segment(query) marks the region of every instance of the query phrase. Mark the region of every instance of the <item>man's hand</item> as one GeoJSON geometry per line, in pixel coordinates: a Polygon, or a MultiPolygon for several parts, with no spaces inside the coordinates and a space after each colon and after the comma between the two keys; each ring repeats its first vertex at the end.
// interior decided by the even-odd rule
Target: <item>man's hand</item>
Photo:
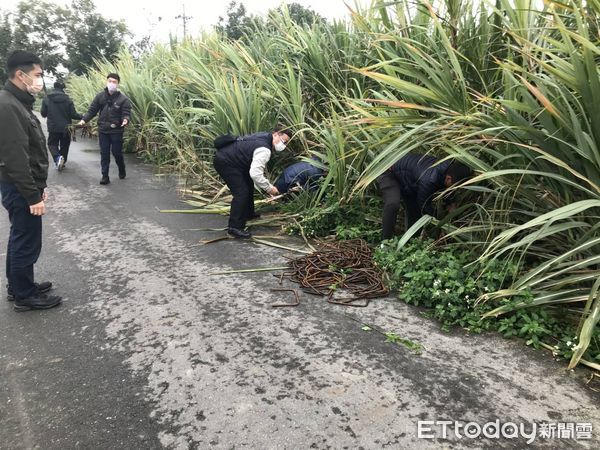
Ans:
{"type": "Polygon", "coordinates": [[[86,123],[83,119],[79,121],[78,124],[80,126],[84,126],[86,123]]]}
{"type": "Polygon", "coordinates": [[[32,205],[30,205],[30,213],[35,216],[40,216],[44,215],[46,211],[44,202],[42,199],[42,201],[36,204],[32,205]]]}
{"type": "Polygon", "coordinates": [[[271,187],[268,192],[269,195],[274,196],[281,194],[275,186],[271,186],[271,187]]]}
{"type": "Polygon", "coordinates": [[[45,202],[48,200],[48,194],[47,189],[44,189],[43,193],[42,194],[42,201],[45,202]]]}
{"type": "Polygon", "coordinates": [[[123,119],[121,126],[121,127],[125,127],[128,123],[128,119],[123,119]]]}

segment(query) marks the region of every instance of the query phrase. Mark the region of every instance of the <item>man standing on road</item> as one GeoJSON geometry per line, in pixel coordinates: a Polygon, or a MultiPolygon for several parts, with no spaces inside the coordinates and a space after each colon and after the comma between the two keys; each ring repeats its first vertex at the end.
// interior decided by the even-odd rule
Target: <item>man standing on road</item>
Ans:
{"type": "Polygon", "coordinates": [[[68,127],[72,120],[81,120],[83,116],[76,112],[73,102],[70,98],[64,91],[65,87],[64,83],[57,80],[54,84],[54,90],[47,95],[43,100],[41,108],[41,113],[42,117],[47,118],[48,138],[48,147],[54,159],[55,164],[58,170],[62,171],[67,161],[69,149],[71,141],[71,134],[68,127]]]}
{"type": "Polygon", "coordinates": [[[41,61],[37,56],[25,51],[15,51],[7,57],[7,70],[9,78],[0,94],[0,191],[4,208],[8,211],[11,227],[7,246],[6,267],[8,299],[14,301],[14,309],[18,311],[53,308],[61,302],[61,297],[45,294],[53,287],[51,282],[34,283],[34,266],[40,254],[42,245],[42,216],[46,212],[45,203],[47,196],[45,191],[48,172],[48,159],[46,143],[40,122],[33,112],[35,97],[43,88],[41,61]]]}
{"type": "Polygon", "coordinates": [[[267,180],[264,174],[266,164],[270,159],[272,150],[279,152],[284,150],[291,136],[291,132],[278,127],[273,132],[261,132],[250,135],[234,138],[226,145],[217,149],[214,159],[214,166],[216,170],[226,183],[233,196],[228,227],[228,234],[236,238],[247,239],[251,237],[251,233],[245,230],[247,220],[255,217],[253,193],[255,184],[261,189],[273,196],[279,194],[278,189],[267,180]]]}
{"type": "Polygon", "coordinates": [[[107,77],[107,87],[97,95],[92,102],[87,112],[78,125],[84,125],[99,113],[98,123],[99,141],[101,153],[101,168],[102,176],[100,184],[105,185],[110,184],[109,171],[111,150],[118,168],[120,179],[124,179],[126,175],[125,164],[122,151],[123,143],[124,127],[130,122],[131,106],[130,99],[118,90],[120,79],[119,75],[111,72],[107,77]]]}

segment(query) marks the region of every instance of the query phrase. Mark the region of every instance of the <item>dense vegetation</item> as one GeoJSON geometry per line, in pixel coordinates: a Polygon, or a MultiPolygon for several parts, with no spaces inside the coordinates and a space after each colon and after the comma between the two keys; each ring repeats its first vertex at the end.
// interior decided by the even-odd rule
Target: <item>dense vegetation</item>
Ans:
{"type": "MultiPolygon", "coordinates": [[[[125,50],[114,64],[100,61],[87,77],[72,78],[69,88],[81,109],[104,84],[105,74],[115,69],[121,74],[123,89],[134,100],[136,126],[128,144],[156,163],[170,165],[213,184],[216,179],[211,167],[213,137],[228,132],[239,134],[268,129],[278,122],[292,125],[296,134],[293,145],[295,157],[317,155],[330,170],[319,192],[286,205],[310,221],[313,234],[336,232],[344,238],[364,234],[376,241],[377,195],[373,195],[376,178],[401,156],[411,151],[430,152],[442,158],[457,158],[474,168],[478,176],[458,188],[462,206],[442,220],[424,219],[405,236],[423,231],[438,241],[395,240],[380,251],[379,260],[391,270],[393,282],[402,286],[405,300],[434,308],[434,314],[446,324],[457,324],[474,330],[491,328],[525,337],[532,345],[548,345],[570,359],[570,368],[582,361],[592,365],[600,363],[600,151],[599,1],[544,2],[525,0],[468,1],[447,0],[433,2],[375,1],[370,9],[353,12],[351,22],[297,24],[284,9],[251,30],[251,38],[232,40],[218,33],[156,49],[137,61],[125,50]],[[498,317],[493,327],[478,319],[498,317]],[[416,257],[414,270],[408,270],[405,261],[416,257]]],[[[286,162],[285,158],[276,164],[274,172],[286,162]]]]}

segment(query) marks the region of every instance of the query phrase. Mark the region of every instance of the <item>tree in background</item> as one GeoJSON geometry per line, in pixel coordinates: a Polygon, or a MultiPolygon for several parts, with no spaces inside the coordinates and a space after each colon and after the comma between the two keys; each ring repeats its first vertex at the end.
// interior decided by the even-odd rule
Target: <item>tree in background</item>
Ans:
{"type": "Polygon", "coordinates": [[[4,70],[6,57],[12,50],[21,49],[33,52],[42,59],[44,70],[55,75],[68,70],[77,74],[84,74],[92,66],[94,60],[104,58],[112,61],[124,43],[124,39],[129,35],[126,25],[121,21],[108,20],[97,13],[92,0],[73,0],[70,8],[64,8],[45,1],[34,3],[22,1],[18,4],[14,13],[0,12],[0,81],[6,81],[6,74],[4,70]]]}
{"type": "MultiPolygon", "coordinates": [[[[323,23],[327,20],[313,10],[295,2],[286,5],[290,17],[292,21],[300,25],[305,25],[312,26],[314,23],[319,22],[323,23]]],[[[284,6],[279,6],[276,10],[283,13],[284,6]]]]}
{"type": "Polygon", "coordinates": [[[9,13],[2,13],[0,16],[0,80],[2,83],[7,79],[6,66],[6,58],[9,51],[12,46],[13,36],[12,28],[9,19],[9,13]]]}
{"type": "Polygon", "coordinates": [[[239,3],[235,0],[233,0],[228,4],[226,15],[228,15],[226,19],[220,16],[218,23],[215,27],[216,31],[232,40],[237,40],[241,38],[247,30],[251,29],[252,23],[252,16],[248,16],[247,13],[246,8],[243,3],[239,3]]]}
{"type": "Polygon", "coordinates": [[[41,58],[44,69],[55,75],[59,66],[65,62],[63,49],[65,14],[64,9],[46,1],[32,2],[21,1],[17,6],[13,21],[14,25],[12,40],[12,49],[24,49],[32,52],[41,58]]]}
{"type": "Polygon", "coordinates": [[[246,8],[243,3],[232,0],[229,4],[227,10],[227,18],[219,17],[219,21],[215,28],[219,33],[226,36],[232,40],[238,40],[243,38],[246,33],[256,26],[260,28],[269,26],[270,21],[269,17],[273,15],[281,15],[287,8],[287,13],[292,21],[300,25],[305,25],[312,26],[315,22],[325,23],[327,20],[314,11],[296,2],[285,5],[269,10],[265,18],[258,16],[248,15],[246,8]]]}
{"type": "Polygon", "coordinates": [[[104,58],[111,60],[125,43],[125,38],[130,35],[124,22],[107,19],[97,13],[92,0],[73,0],[64,29],[65,35],[66,67],[77,75],[87,73],[88,68],[93,66],[94,60],[104,58]]]}

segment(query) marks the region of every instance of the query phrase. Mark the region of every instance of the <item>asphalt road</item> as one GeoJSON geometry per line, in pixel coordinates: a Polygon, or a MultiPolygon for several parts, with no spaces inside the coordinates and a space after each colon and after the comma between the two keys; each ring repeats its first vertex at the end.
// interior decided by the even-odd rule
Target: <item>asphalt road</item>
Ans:
{"type": "MultiPolygon", "coordinates": [[[[344,308],[304,294],[298,308],[272,308],[270,304],[289,300],[288,294],[271,292],[278,282],[269,272],[222,276],[209,274],[222,269],[278,266],[284,262],[283,251],[251,243],[230,240],[203,246],[198,241],[219,235],[190,229],[225,226],[226,218],[220,216],[160,214],[156,208],[182,208],[172,178],[154,176],[152,168],[129,156],[127,180],[118,180],[113,162],[111,186],[99,186],[99,155],[95,141],[74,142],[67,168],[61,174],[51,169],[49,210],[44,219],[44,249],[36,270],[38,280],[52,280],[65,303],[51,311],[16,313],[8,302],[0,301],[0,449],[52,449],[249,448],[253,449],[308,448],[522,448],[525,439],[458,439],[451,430],[443,440],[440,425],[433,426],[435,439],[418,439],[418,421],[438,421],[524,423],[529,431],[534,423],[591,423],[591,439],[535,439],[534,448],[597,448],[600,444],[600,395],[585,383],[585,371],[567,372],[565,361],[555,362],[546,354],[493,335],[470,335],[462,330],[446,333],[419,311],[391,298],[377,300],[365,309],[344,308]],[[389,341],[378,331],[393,332],[422,346],[421,354],[389,341]]],[[[8,221],[0,210],[0,257],[3,273],[8,221]]],[[[3,282],[0,297],[6,294],[3,282]]]]}

